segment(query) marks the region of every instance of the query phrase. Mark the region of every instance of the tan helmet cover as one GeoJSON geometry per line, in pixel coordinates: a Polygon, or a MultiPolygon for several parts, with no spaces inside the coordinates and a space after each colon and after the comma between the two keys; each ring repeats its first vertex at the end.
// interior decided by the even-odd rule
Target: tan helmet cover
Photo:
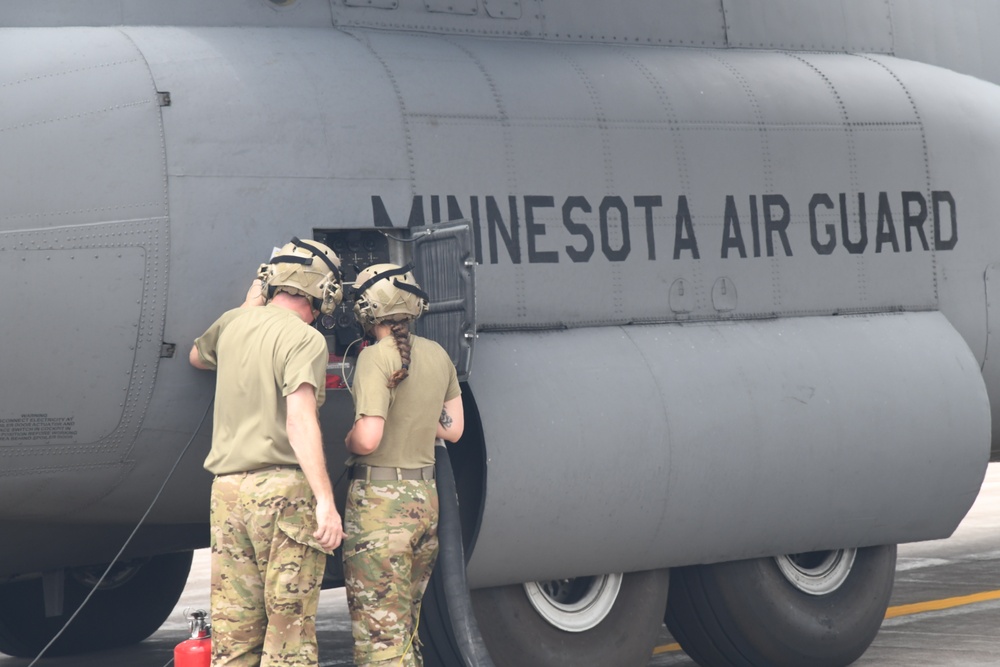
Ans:
{"type": "Polygon", "coordinates": [[[356,278],[354,312],[358,321],[368,333],[375,324],[388,320],[402,320],[415,319],[428,310],[429,304],[427,294],[422,290],[414,279],[410,265],[403,267],[393,264],[376,264],[363,269],[356,278]]]}
{"type": "Polygon", "coordinates": [[[291,242],[284,245],[269,263],[261,265],[258,276],[262,282],[262,291],[269,302],[278,291],[310,297],[314,309],[325,315],[331,315],[340,303],[343,295],[339,258],[328,246],[316,241],[293,238],[291,242]]]}

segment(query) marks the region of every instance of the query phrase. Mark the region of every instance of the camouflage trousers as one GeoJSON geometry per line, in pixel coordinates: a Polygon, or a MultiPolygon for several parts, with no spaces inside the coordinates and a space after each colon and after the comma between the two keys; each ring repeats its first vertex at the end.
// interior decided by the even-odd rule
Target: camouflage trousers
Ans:
{"type": "Polygon", "coordinates": [[[371,482],[356,480],[351,483],[345,515],[344,569],[347,597],[352,623],[355,662],[359,667],[422,666],[416,633],[420,604],[438,553],[438,498],[435,481],[405,481],[371,482]]]}
{"type": "Polygon", "coordinates": [[[316,526],[314,496],[301,470],[289,466],[215,477],[211,499],[211,607],[213,667],[297,667],[318,665],[315,619],[326,557],[312,536],[316,526]]]}

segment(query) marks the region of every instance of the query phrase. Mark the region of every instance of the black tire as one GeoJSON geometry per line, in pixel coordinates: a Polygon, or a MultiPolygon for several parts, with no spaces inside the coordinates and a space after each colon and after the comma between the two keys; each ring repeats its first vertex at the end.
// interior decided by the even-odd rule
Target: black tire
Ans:
{"type": "Polygon", "coordinates": [[[523,584],[476,590],[472,592],[473,604],[481,633],[493,662],[498,667],[626,667],[647,665],[658,637],[670,579],[668,569],[625,574],[612,608],[596,626],[580,632],[569,632],[555,626],[540,615],[532,605],[523,584]]]}
{"type": "MultiPolygon", "coordinates": [[[[840,667],[851,664],[863,654],[878,632],[892,593],[896,558],[896,545],[858,549],[843,581],[818,594],[808,593],[784,574],[775,558],[764,558],[702,566],[678,568],[671,571],[670,597],[665,618],[668,628],[687,654],[702,667],[840,667]]],[[[848,552],[820,552],[800,556],[818,558],[826,554],[832,558],[848,552]]]]}
{"type": "MultiPolygon", "coordinates": [[[[185,586],[192,562],[192,551],[153,557],[145,561],[135,561],[125,564],[118,570],[119,580],[115,580],[112,573],[112,585],[102,585],[63,634],[45,654],[50,656],[74,654],[128,645],[144,640],[157,630],[173,609],[185,586]]],[[[34,658],[63,626],[91,590],[90,583],[84,583],[73,572],[67,571],[65,577],[64,612],[61,616],[46,618],[41,579],[36,579],[0,585],[0,652],[19,657],[34,658]]],[[[86,568],[88,575],[95,573],[98,578],[105,567],[86,568]]]]}

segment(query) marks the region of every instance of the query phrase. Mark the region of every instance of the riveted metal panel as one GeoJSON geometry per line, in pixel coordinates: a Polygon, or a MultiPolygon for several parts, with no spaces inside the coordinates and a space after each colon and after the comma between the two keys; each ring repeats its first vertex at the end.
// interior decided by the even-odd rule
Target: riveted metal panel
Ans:
{"type": "Polygon", "coordinates": [[[140,247],[84,249],[74,241],[68,247],[28,248],[21,239],[4,233],[0,242],[4,247],[0,252],[0,281],[9,288],[4,307],[31,317],[5,317],[0,325],[0,340],[34,342],[27,347],[44,346],[46,353],[41,355],[3,354],[2,371],[4,378],[18,378],[25,384],[20,391],[4,391],[2,410],[6,421],[27,415],[35,425],[23,424],[13,432],[0,428],[0,444],[5,454],[39,454],[50,449],[100,452],[114,447],[108,436],[119,425],[124,409],[133,361],[132,354],[108,355],[100,366],[89,366],[94,349],[134,351],[141,317],[144,255],[140,247]],[[57,293],[62,285],[67,292],[89,289],[101,292],[101,299],[62,299],[56,308],[37,303],[39,293],[57,293]],[[58,406],[59,413],[40,418],[34,414],[47,405],[58,406]],[[81,377],[87,368],[85,386],[64,379],[81,377]]]}
{"type": "Polygon", "coordinates": [[[0,279],[11,288],[4,298],[4,308],[19,316],[7,316],[0,324],[0,340],[16,343],[29,353],[0,355],[0,376],[19,379],[0,386],[0,477],[17,477],[18,485],[0,484],[0,506],[4,517],[44,516],[69,503],[82,512],[89,503],[103,496],[132,464],[129,453],[143,423],[152,395],[161,350],[166,296],[168,237],[165,218],[33,231],[0,233],[0,279]],[[80,468],[90,470],[88,485],[66,485],[56,499],[50,493],[53,480],[80,468]]]}
{"type": "Polygon", "coordinates": [[[433,13],[442,13],[464,15],[476,15],[479,11],[478,0],[422,0],[427,11],[433,13]]]}
{"type": "Polygon", "coordinates": [[[800,2],[796,0],[723,0],[729,47],[749,48],[891,53],[893,49],[890,0],[832,0],[821,2],[800,2]]]}
{"type": "MultiPolygon", "coordinates": [[[[886,57],[741,51],[648,49],[574,44],[519,43],[515,50],[502,41],[357,30],[356,34],[313,32],[128,29],[147,53],[160,88],[171,88],[175,102],[167,113],[170,169],[184,214],[203,220],[237,216],[252,237],[292,207],[313,227],[346,226],[375,223],[408,226],[440,221],[445,208],[473,221],[476,259],[482,263],[480,298],[483,328],[523,328],[717,317],[712,287],[724,276],[740,297],[727,316],[744,317],[935,307],[938,300],[934,230],[933,197],[948,195],[957,184],[937,182],[930,168],[928,117],[940,134],[956,111],[929,102],[906,63],[886,57]],[[555,301],[526,285],[537,280],[544,284],[567,281],[578,288],[555,301]],[[197,81],[179,75],[186,58],[196,58],[206,76],[197,81]],[[684,303],[671,308],[668,289],[680,279],[688,286],[684,303]],[[276,61],[266,54],[279,45],[286,57],[276,61]],[[350,63],[350,68],[323,68],[325,61],[350,63]],[[651,297],[645,288],[650,284],[663,286],[651,297]]],[[[216,224],[198,230],[206,242],[232,243],[216,224]]],[[[944,145],[933,156],[940,161],[954,151],[944,145]]]]}
{"type": "Polygon", "coordinates": [[[483,0],[483,6],[487,13],[491,18],[514,19],[520,18],[522,10],[522,0],[483,0]]]}
{"type": "Polygon", "coordinates": [[[0,45],[0,128],[4,138],[4,150],[0,158],[0,216],[7,228],[42,227],[165,215],[166,189],[159,100],[145,61],[133,44],[116,29],[81,29],[65,31],[46,29],[5,30],[0,45]]]}
{"type": "Polygon", "coordinates": [[[399,4],[398,0],[343,0],[346,7],[364,7],[380,9],[395,9],[399,4]]]}
{"type": "Polygon", "coordinates": [[[932,190],[950,190],[952,183],[931,184],[923,118],[909,86],[894,73],[906,63],[863,56],[732,51],[635,49],[529,43],[512,52],[499,43],[454,39],[435,45],[415,37],[372,41],[410,102],[404,115],[413,151],[413,195],[393,202],[394,220],[434,197],[454,197],[476,228],[476,256],[484,265],[480,293],[483,327],[511,328],[675,319],[666,288],[682,279],[691,283],[684,317],[715,317],[711,286],[726,276],[741,296],[732,316],[768,316],[779,313],[933,307],[937,299],[931,227],[932,190]],[[462,90],[482,90],[466,102],[447,90],[431,96],[418,83],[428,76],[408,53],[453,73],[462,90]],[[535,278],[545,284],[568,280],[580,288],[553,303],[546,293],[523,287],[535,278]],[[927,209],[922,231],[903,225],[909,193],[917,193],[927,209]],[[435,165],[457,162],[470,165],[444,180],[435,165]],[[768,221],[783,221],[785,234],[761,231],[768,221]],[[662,298],[648,294],[647,284],[662,284],[662,298]]]}
{"type": "Polygon", "coordinates": [[[129,33],[147,56],[159,88],[172,92],[173,104],[164,116],[169,173],[181,177],[189,176],[302,178],[328,177],[354,180],[406,178],[407,162],[384,159],[404,152],[405,141],[400,120],[400,101],[384,65],[363,41],[336,32],[312,31],[129,28],[129,33]],[[191,77],[187,72],[191,62],[198,62],[199,77],[191,77]],[[359,131],[370,123],[381,128],[375,135],[359,131]],[[350,63],[349,67],[331,67],[329,63],[350,63]],[[274,58],[275,51],[282,51],[282,58],[274,58]]]}
{"type": "Polygon", "coordinates": [[[718,0],[632,0],[626,7],[620,3],[597,0],[590,2],[538,2],[537,9],[543,21],[544,31],[542,36],[557,39],[625,44],[693,46],[725,46],[725,29],[722,10],[718,0]]]}
{"type": "Polygon", "coordinates": [[[46,516],[69,504],[81,512],[112,489],[132,465],[130,453],[147,413],[163,342],[169,248],[165,162],[158,93],[140,50],[118,29],[6,29],[0,44],[0,125],[4,149],[0,154],[0,272],[9,289],[2,301],[9,314],[0,325],[0,340],[29,352],[2,355],[0,376],[21,379],[0,387],[0,453],[3,477],[18,478],[18,484],[0,484],[0,505],[5,516],[46,516]],[[68,485],[56,499],[50,488],[72,470],[93,470],[87,484],[68,485]]]}

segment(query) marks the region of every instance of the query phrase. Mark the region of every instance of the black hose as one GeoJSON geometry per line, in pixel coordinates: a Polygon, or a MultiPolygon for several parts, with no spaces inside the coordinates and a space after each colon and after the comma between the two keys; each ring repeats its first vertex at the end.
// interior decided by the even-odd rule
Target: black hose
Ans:
{"type": "Polygon", "coordinates": [[[435,574],[440,576],[444,591],[445,602],[455,643],[465,667],[494,667],[478,628],[472,605],[466,578],[465,563],[457,491],[449,455],[446,447],[439,445],[435,448],[436,454],[436,473],[439,502],[439,526],[438,531],[440,550],[435,574]]]}

